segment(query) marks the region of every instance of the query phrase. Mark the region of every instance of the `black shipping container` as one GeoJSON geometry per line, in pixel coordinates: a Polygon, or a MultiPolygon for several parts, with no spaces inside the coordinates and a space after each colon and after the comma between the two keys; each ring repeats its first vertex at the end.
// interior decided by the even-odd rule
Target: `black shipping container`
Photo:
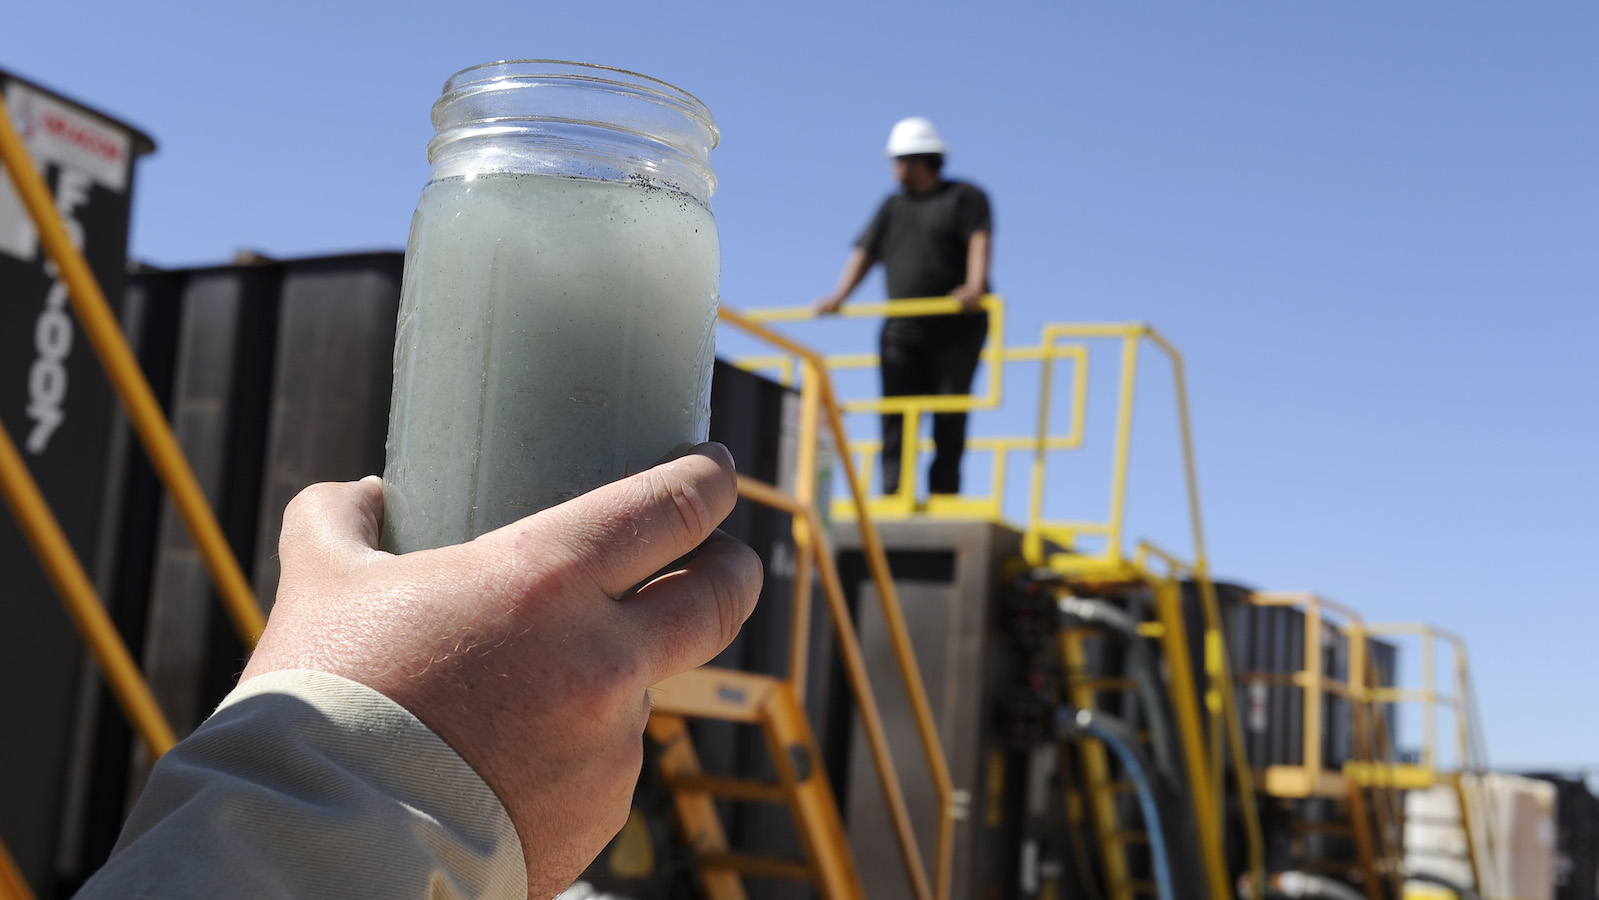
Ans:
{"type": "MultiPolygon", "coordinates": [[[[1306,618],[1302,609],[1282,606],[1253,606],[1246,603],[1234,609],[1227,620],[1238,707],[1250,764],[1257,769],[1277,765],[1300,765],[1304,758],[1304,689],[1284,683],[1269,685],[1249,677],[1256,672],[1280,678],[1305,669],[1306,618]]],[[[1337,770],[1358,754],[1352,712],[1346,699],[1330,689],[1323,692],[1321,752],[1323,768],[1337,770]]],[[[1348,635],[1325,621],[1317,641],[1323,676],[1328,681],[1349,684],[1352,661],[1348,635]]],[[[1397,649],[1394,644],[1367,638],[1367,651],[1373,670],[1366,678],[1389,688],[1395,684],[1397,649]]],[[[1391,754],[1397,710],[1390,704],[1384,710],[1391,754]]]]}
{"type": "MultiPolygon", "coordinates": [[[[107,458],[107,431],[112,392],[69,305],[65,285],[50,264],[8,176],[0,179],[0,355],[0,420],[24,457],[74,550],[87,567],[94,562],[107,458]]],[[[61,796],[71,755],[81,649],[74,630],[10,514],[0,514],[0,575],[8,586],[4,628],[0,628],[0,683],[31,687],[0,693],[0,722],[27,723],[0,745],[0,833],[29,883],[43,897],[55,893],[54,851],[61,820],[61,796]]],[[[15,76],[0,71],[0,85],[15,126],[55,196],[57,208],[111,303],[121,296],[136,158],[153,151],[153,142],[138,130],[15,76]]]]}
{"type": "MultiPolygon", "coordinates": [[[[283,507],[298,489],[319,480],[348,480],[381,471],[402,255],[391,252],[168,271],[142,270],[132,276],[124,300],[124,327],[235,555],[267,601],[276,582],[273,558],[283,507]]],[[[102,522],[106,599],[125,640],[143,665],[159,702],[180,735],[188,733],[231,688],[244,661],[242,648],[184,528],[120,416],[109,439],[113,462],[102,522]]],[[[79,700],[77,742],[84,750],[72,762],[59,803],[67,811],[57,854],[63,894],[104,861],[149,765],[110,697],[87,670],[91,686],[79,700]]]]}

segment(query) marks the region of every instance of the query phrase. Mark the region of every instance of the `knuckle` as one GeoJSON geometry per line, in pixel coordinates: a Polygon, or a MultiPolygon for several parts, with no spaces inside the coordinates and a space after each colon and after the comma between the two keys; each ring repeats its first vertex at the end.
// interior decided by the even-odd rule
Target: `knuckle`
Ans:
{"type": "Polygon", "coordinates": [[[341,486],[333,483],[317,483],[304,488],[286,505],[279,540],[279,555],[285,568],[315,554],[317,549],[315,531],[326,510],[334,501],[341,486]]]}
{"type": "Polygon", "coordinates": [[[720,647],[726,647],[738,636],[744,619],[740,612],[740,599],[731,586],[718,584],[714,590],[718,621],[718,642],[720,647]]]}
{"type": "Polygon", "coordinates": [[[726,575],[712,581],[712,592],[720,626],[719,635],[721,646],[725,647],[736,638],[758,599],[762,578],[762,567],[758,556],[747,547],[740,546],[737,559],[726,575]]]}
{"type": "Polygon", "coordinates": [[[742,600],[737,586],[726,581],[719,580],[713,584],[712,592],[718,621],[718,638],[720,646],[726,647],[738,635],[745,617],[741,614],[742,600]]]}
{"type": "Polygon", "coordinates": [[[285,520],[298,523],[312,516],[331,501],[334,494],[340,490],[340,485],[328,482],[313,483],[302,490],[289,502],[285,509],[285,520]]]}
{"type": "Polygon", "coordinates": [[[475,539],[493,550],[474,556],[476,564],[482,568],[485,582],[497,592],[519,603],[534,602],[535,609],[544,606],[536,602],[541,598],[586,596],[594,590],[602,567],[592,553],[581,552],[581,548],[600,543],[592,524],[556,506],[539,514],[547,527],[504,535],[490,534],[475,539]]]}
{"type": "Polygon", "coordinates": [[[655,478],[656,483],[654,487],[659,495],[664,495],[673,526],[678,529],[686,539],[697,540],[707,534],[714,526],[713,515],[708,499],[696,487],[682,479],[657,474],[655,478]]]}

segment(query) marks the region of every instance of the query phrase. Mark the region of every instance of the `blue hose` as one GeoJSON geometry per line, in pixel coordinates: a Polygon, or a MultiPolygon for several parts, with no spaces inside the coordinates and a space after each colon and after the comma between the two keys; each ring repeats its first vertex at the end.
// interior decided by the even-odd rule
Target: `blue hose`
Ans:
{"type": "Polygon", "coordinates": [[[1134,739],[1124,724],[1110,716],[1090,710],[1062,707],[1057,715],[1057,732],[1064,735],[1080,733],[1092,736],[1111,748],[1121,761],[1134,785],[1150,841],[1151,863],[1159,900],[1175,900],[1164,834],[1153,790],[1148,777],[1148,764],[1136,748],[1134,739]]]}

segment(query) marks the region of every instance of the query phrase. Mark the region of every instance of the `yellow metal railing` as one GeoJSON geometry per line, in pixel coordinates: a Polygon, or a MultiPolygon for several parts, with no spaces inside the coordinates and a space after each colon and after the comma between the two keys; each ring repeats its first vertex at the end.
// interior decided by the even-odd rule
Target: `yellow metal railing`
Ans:
{"type": "Polygon", "coordinates": [[[1459,636],[1431,625],[1416,623],[1385,623],[1366,626],[1367,635],[1396,637],[1407,636],[1418,638],[1421,658],[1420,688],[1369,686],[1366,691],[1370,701],[1377,706],[1417,705],[1421,709],[1422,737],[1417,763],[1402,765],[1386,775],[1356,768],[1349,773],[1364,780],[1377,781],[1389,780],[1403,788],[1425,788],[1437,783],[1441,772],[1465,772],[1486,759],[1473,714],[1468,664],[1464,642],[1459,636]],[[1452,767],[1442,768],[1439,764],[1438,713],[1442,708],[1451,711],[1456,727],[1452,767]],[[1455,674],[1452,694],[1439,690],[1437,674],[1438,645],[1441,641],[1452,650],[1455,674]]]}
{"type": "MultiPolygon", "coordinates": [[[[1480,893],[1489,898],[1496,895],[1484,881],[1485,861],[1495,858],[1503,837],[1497,833],[1497,817],[1491,813],[1495,800],[1481,778],[1488,773],[1487,752],[1475,706],[1465,645],[1461,637],[1434,626],[1416,623],[1368,624],[1355,611],[1308,592],[1256,592],[1249,600],[1254,605],[1300,608],[1304,616],[1305,659],[1300,669],[1285,673],[1249,672],[1240,681],[1290,686],[1303,692],[1302,758],[1296,763],[1266,766],[1263,784],[1268,795],[1289,798],[1357,796],[1360,789],[1376,792],[1378,822],[1384,829],[1397,826],[1404,819],[1398,792],[1444,785],[1456,792],[1468,858],[1480,893]],[[1420,688],[1377,684],[1370,640],[1381,637],[1412,637],[1419,642],[1420,688]],[[1327,695],[1345,698],[1353,742],[1349,758],[1336,771],[1325,764],[1322,745],[1327,695]],[[1421,708],[1422,739],[1415,762],[1395,762],[1386,725],[1388,710],[1409,704],[1421,708]],[[1347,675],[1343,681],[1324,671],[1320,642],[1325,625],[1344,635],[1349,649],[1347,675]],[[1449,710],[1456,728],[1450,766],[1441,765],[1438,711],[1449,710]],[[1437,665],[1439,643],[1449,646],[1454,670],[1452,693],[1439,690],[1437,665]],[[1481,822],[1473,821],[1473,810],[1488,811],[1481,822]],[[1335,613],[1343,622],[1329,622],[1327,612],[1335,613]]],[[[1379,834],[1373,850],[1396,850],[1400,842],[1396,835],[1379,834]]],[[[1391,880],[1400,879],[1399,861],[1385,851],[1383,863],[1391,880]]]]}
{"type": "Polygon", "coordinates": [[[1392,764],[1392,755],[1380,749],[1387,739],[1369,700],[1368,678],[1375,679],[1364,622],[1356,611],[1306,591],[1253,592],[1248,599],[1252,606],[1295,608],[1303,613],[1303,664],[1293,672],[1251,671],[1238,676],[1241,684],[1284,687],[1302,691],[1301,756],[1297,763],[1260,765],[1257,776],[1266,795],[1288,799],[1339,798],[1349,802],[1351,833],[1366,894],[1370,900],[1381,900],[1385,881],[1393,898],[1401,897],[1403,857],[1397,830],[1402,811],[1397,796],[1361,784],[1328,767],[1323,745],[1324,727],[1330,723],[1327,694],[1344,700],[1351,744],[1345,764],[1392,764]],[[1343,675],[1327,671],[1322,649],[1327,628],[1343,637],[1347,650],[1343,675]]]}
{"type": "Polygon", "coordinates": [[[1505,837],[1499,834],[1500,819],[1493,790],[1485,777],[1490,771],[1487,749],[1475,700],[1465,642],[1460,636],[1425,623],[1381,623],[1366,626],[1371,636],[1412,637],[1419,641],[1421,665],[1420,688],[1369,686],[1366,691],[1371,705],[1380,712],[1383,706],[1416,705],[1421,708],[1422,740],[1416,762],[1387,765],[1347,763],[1344,775],[1363,784],[1397,790],[1420,790],[1443,784],[1453,789],[1458,802],[1467,855],[1479,893],[1488,898],[1501,896],[1501,886],[1485,876],[1498,868],[1489,863],[1498,859],[1501,846],[1508,846],[1505,837]],[[1456,729],[1451,765],[1442,765],[1437,724],[1439,710],[1449,710],[1456,729]],[[1438,644],[1447,644],[1452,658],[1452,694],[1438,689],[1438,644]],[[1474,812],[1482,812],[1481,821],[1474,821],[1474,812]]]}
{"type": "MultiPolygon", "coordinates": [[[[1029,468],[1028,504],[1024,524],[1026,553],[1031,561],[1080,569],[1115,569],[1125,563],[1127,496],[1132,423],[1141,347],[1146,340],[1167,357],[1172,369],[1192,531],[1199,536],[1202,530],[1183,361],[1175,346],[1155,329],[1144,323],[1055,323],[1044,325],[1038,344],[1013,346],[1005,343],[1005,302],[998,295],[985,295],[981,305],[989,314],[988,341],[980,356],[986,365],[973,394],[849,398],[840,404],[845,413],[902,413],[902,479],[895,495],[840,498],[834,502],[834,515],[848,519],[861,507],[880,517],[919,515],[1004,519],[1005,486],[1015,457],[1024,457],[1029,468]],[[917,454],[932,449],[932,441],[918,438],[922,418],[938,412],[976,412],[1000,408],[1009,366],[1019,363],[1038,363],[1038,412],[1033,434],[969,437],[966,449],[993,456],[987,493],[948,497],[934,494],[923,506],[916,501],[913,472],[917,454]],[[1049,495],[1048,456],[1083,448],[1092,341],[1115,341],[1120,351],[1108,516],[1101,520],[1067,521],[1046,519],[1043,501],[1049,495]],[[1072,397],[1066,428],[1058,430],[1051,421],[1057,363],[1071,362],[1072,397]],[[1077,545],[1083,536],[1104,538],[1103,552],[1087,555],[1077,545]],[[1053,558],[1046,549],[1051,545],[1078,551],[1053,558]]],[[[950,315],[961,310],[952,298],[923,298],[846,306],[839,314],[852,317],[950,315]]],[[[785,355],[743,355],[734,362],[747,369],[773,372],[789,384],[795,368],[785,355]]],[[[882,440],[865,439],[847,445],[862,485],[869,483],[869,473],[882,448],[882,440]]],[[[778,307],[749,312],[748,319],[759,322],[793,322],[816,318],[810,307],[778,307]]],[[[825,367],[834,371],[868,369],[880,364],[875,353],[825,356],[825,367]]],[[[1206,568],[1202,543],[1196,544],[1195,569],[1206,568]]]]}
{"type": "MultiPolygon", "coordinates": [[[[936,851],[931,877],[922,859],[856,631],[816,501],[819,436],[825,426],[838,447],[849,446],[842,413],[821,354],[724,305],[719,320],[781,350],[800,377],[801,416],[795,493],[791,496],[770,485],[740,476],[740,495],[793,515],[797,562],[792,601],[788,680],[795,691],[803,691],[808,655],[812,564],[820,575],[845,673],[855,700],[915,897],[950,898],[955,816],[953,783],[885,553],[868,511],[859,516],[861,540],[931,778],[938,807],[936,851]]],[[[847,454],[840,459],[856,502],[865,510],[864,489],[847,454]]]]}
{"type": "Polygon", "coordinates": [[[1252,671],[1239,676],[1240,683],[1288,687],[1302,691],[1302,719],[1298,726],[1302,734],[1302,753],[1300,762],[1263,766],[1263,790],[1272,797],[1303,798],[1315,796],[1342,796],[1346,791],[1343,776],[1324,765],[1323,740],[1327,694],[1346,699],[1352,722],[1356,704],[1370,702],[1365,686],[1366,662],[1369,650],[1362,617],[1354,610],[1305,591],[1252,592],[1248,602],[1257,607],[1287,607],[1301,610],[1303,617],[1304,660],[1299,670],[1291,672],[1252,671]],[[1342,678],[1325,670],[1321,649],[1322,636],[1327,627],[1344,636],[1348,647],[1348,670],[1342,678]]]}
{"type": "MultiPolygon", "coordinates": [[[[989,316],[990,343],[981,356],[988,364],[981,394],[840,398],[838,405],[844,413],[902,414],[902,471],[906,473],[894,495],[868,497],[864,487],[882,447],[881,440],[861,440],[848,444],[846,458],[851,458],[864,489],[834,503],[834,515],[852,516],[859,505],[868,505],[874,515],[889,517],[909,515],[917,511],[914,472],[917,455],[932,444],[918,439],[922,417],[935,413],[997,409],[1001,399],[1004,365],[994,365],[993,339],[1004,330],[1004,303],[997,295],[986,295],[980,303],[989,316]]],[[[941,497],[932,498],[942,511],[998,518],[1002,503],[1004,462],[1010,452],[1031,447],[1033,441],[1023,438],[968,440],[967,449],[994,452],[996,460],[995,490],[982,499],[941,497]]],[[[947,297],[853,304],[842,308],[839,314],[847,317],[940,315],[961,312],[959,302],[947,297]]],[[[786,385],[792,383],[795,367],[788,353],[741,357],[734,362],[747,369],[775,371],[786,385]]],[[[816,313],[810,306],[755,309],[744,314],[751,323],[793,322],[814,318],[816,313]]],[[[825,369],[833,371],[876,368],[878,361],[876,354],[853,354],[822,357],[825,369]]]]}
{"type": "MultiPolygon", "coordinates": [[[[866,497],[870,468],[881,450],[882,441],[862,440],[843,445],[851,496],[834,501],[835,517],[979,517],[1002,521],[1010,457],[1029,456],[1028,506],[1023,531],[1024,554],[1031,564],[1046,566],[1063,575],[1097,579],[1163,582],[1192,578],[1199,589],[1203,618],[1206,728],[1196,718],[1184,732],[1186,757],[1197,766],[1193,801],[1201,840],[1206,846],[1208,888],[1215,897],[1232,897],[1226,882],[1222,848],[1226,765],[1232,758],[1255,885],[1263,885],[1264,850],[1236,706],[1220,614],[1206,556],[1183,359],[1174,345],[1153,328],[1143,323],[1046,324],[1037,345],[1011,346],[1004,341],[1005,303],[999,296],[985,295],[981,306],[990,313],[988,340],[981,357],[987,368],[973,395],[858,397],[840,404],[847,413],[903,413],[902,474],[897,494],[866,497]],[[1130,559],[1124,550],[1132,423],[1141,345],[1147,341],[1168,358],[1173,377],[1194,556],[1188,563],[1145,542],[1130,559]],[[940,412],[975,412],[1000,407],[1008,365],[1038,362],[1038,414],[1032,435],[969,437],[966,449],[990,453],[994,460],[987,494],[929,498],[924,507],[915,501],[916,454],[931,448],[931,442],[917,439],[921,417],[940,412]],[[1120,352],[1108,514],[1104,520],[1064,521],[1045,518],[1044,501],[1050,491],[1047,462],[1050,454],[1080,449],[1084,442],[1091,341],[1115,341],[1120,352]],[[1057,362],[1071,362],[1072,396],[1066,430],[1057,430],[1051,422],[1057,362]],[[1104,539],[1098,553],[1084,553],[1079,540],[1086,535],[1104,539]],[[1155,574],[1151,562],[1158,562],[1166,574],[1155,574]]],[[[961,310],[952,298],[925,298],[846,306],[840,312],[852,317],[952,314],[961,310]]],[[[1179,603],[1173,603],[1162,618],[1163,649],[1188,659],[1179,603]]],[[[791,382],[795,367],[778,355],[754,355],[734,360],[745,369],[772,371],[791,382]]],[[[748,318],[766,322],[796,322],[816,317],[810,307],[780,307],[750,313],[748,318]]],[[[828,356],[820,363],[833,370],[868,369],[880,364],[874,353],[828,356]]],[[[1173,693],[1193,687],[1187,668],[1172,660],[1173,693]]]]}
{"type": "MultiPolygon", "coordinates": [[[[1146,541],[1140,542],[1132,563],[1139,578],[1154,587],[1157,621],[1147,634],[1158,639],[1168,664],[1169,691],[1187,768],[1190,796],[1210,895],[1214,898],[1233,898],[1226,871],[1226,764],[1230,758],[1244,831],[1252,900],[1265,897],[1265,853],[1253,775],[1249,769],[1214,583],[1204,569],[1146,541]],[[1192,699],[1200,693],[1194,680],[1181,593],[1183,579],[1190,579],[1198,588],[1203,634],[1204,705],[1207,723],[1202,726],[1192,699]]],[[[1196,536],[1196,545],[1202,547],[1202,537],[1196,536]]]]}

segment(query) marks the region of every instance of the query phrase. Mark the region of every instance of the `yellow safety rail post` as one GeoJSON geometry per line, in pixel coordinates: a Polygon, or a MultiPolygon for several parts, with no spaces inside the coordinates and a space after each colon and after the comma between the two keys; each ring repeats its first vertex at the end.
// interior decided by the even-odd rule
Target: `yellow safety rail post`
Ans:
{"type": "Polygon", "coordinates": [[[16,131],[4,101],[0,97],[0,158],[38,231],[42,245],[68,287],[71,307],[117,394],[156,471],[172,497],[209,572],[225,608],[246,647],[252,649],[264,625],[264,617],[250,587],[227,542],[91,270],[62,223],[49,190],[16,131]]]}
{"type": "Polygon", "coordinates": [[[1301,669],[1288,673],[1251,672],[1241,678],[1247,682],[1289,686],[1303,691],[1302,754],[1299,763],[1264,766],[1261,772],[1267,795],[1300,800],[1311,797],[1346,798],[1350,804],[1353,836],[1368,898],[1381,900],[1382,871],[1393,872],[1393,860],[1387,850],[1386,816],[1392,813],[1379,798],[1371,808],[1364,793],[1368,786],[1325,767],[1322,752],[1323,714],[1327,693],[1346,699],[1352,735],[1352,761],[1375,762],[1361,757],[1369,752],[1368,691],[1366,685],[1368,650],[1364,621],[1356,611],[1307,591],[1256,591],[1248,599],[1253,606],[1301,608],[1303,612],[1305,657],[1301,669]],[[1319,647],[1324,626],[1334,628],[1345,636],[1349,650],[1347,675],[1343,681],[1325,671],[1319,647]],[[1378,816],[1380,829],[1375,840],[1370,826],[1373,812],[1378,816]],[[1328,611],[1342,618],[1341,623],[1328,620],[1328,611]]]}
{"type": "Polygon", "coordinates": [[[1382,623],[1367,625],[1367,633],[1374,636],[1411,636],[1419,639],[1422,662],[1421,688],[1417,689],[1373,687],[1368,690],[1374,705],[1412,703],[1422,706],[1423,742],[1418,763],[1387,766],[1350,763],[1345,766],[1345,774],[1366,784],[1396,789],[1422,789],[1445,783],[1454,789],[1459,805],[1468,858],[1479,893],[1486,898],[1497,894],[1484,875],[1497,870],[1488,863],[1497,860],[1500,844],[1493,795],[1484,778],[1489,773],[1488,758],[1477,720],[1464,641],[1457,635],[1424,623],[1382,623]],[[1449,708],[1456,720],[1456,750],[1453,770],[1439,768],[1437,709],[1449,708]],[[1437,644],[1440,640],[1450,645],[1454,660],[1455,682],[1452,695],[1437,690],[1437,644]],[[1470,796],[1473,787],[1479,792],[1484,821],[1477,828],[1470,796]]]}
{"type": "MultiPolygon", "coordinates": [[[[1074,449],[1081,446],[1086,412],[1087,372],[1087,348],[1079,343],[1061,348],[1057,336],[1046,331],[1040,346],[1040,380],[1038,422],[1032,444],[1033,456],[1029,476],[1028,528],[1024,534],[1023,555],[1036,565],[1044,562],[1043,504],[1048,452],[1061,449],[1074,449]],[[1057,356],[1069,357],[1074,363],[1074,389],[1070,431],[1066,437],[1052,441],[1049,433],[1054,365],[1057,356]]],[[[996,451],[994,495],[998,496],[1003,489],[1005,453],[996,451]]]]}
{"type": "Polygon", "coordinates": [[[1266,792],[1273,796],[1298,799],[1314,796],[1341,796],[1346,792],[1343,775],[1330,773],[1324,765],[1322,750],[1323,715],[1326,694],[1334,694],[1348,700],[1352,715],[1357,704],[1365,701],[1363,674],[1367,650],[1364,623],[1357,611],[1307,591],[1258,591],[1251,594],[1248,602],[1259,607],[1293,607],[1303,609],[1305,658],[1300,669],[1290,673],[1249,673],[1248,681],[1291,686],[1302,691],[1304,703],[1301,724],[1303,752],[1300,762],[1266,767],[1263,771],[1266,792]],[[1348,641],[1350,650],[1349,673],[1343,681],[1324,671],[1321,655],[1316,651],[1324,625],[1343,633],[1348,641]],[[1333,612],[1343,620],[1341,625],[1328,620],[1326,612],[1333,612]]]}
{"type": "Polygon", "coordinates": [[[1212,896],[1227,897],[1223,828],[1225,816],[1225,757],[1214,754],[1230,753],[1244,827],[1251,893],[1255,900],[1263,900],[1265,888],[1265,857],[1253,778],[1244,750],[1241,725],[1238,719],[1214,588],[1208,574],[1147,541],[1139,543],[1133,563],[1142,578],[1153,583],[1160,626],[1156,633],[1166,654],[1174,714],[1182,736],[1192,798],[1204,859],[1210,879],[1212,896]],[[1204,621],[1207,684],[1204,693],[1210,728],[1202,727],[1192,699],[1200,694],[1191,674],[1193,670],[1181,602],[1181,580],[1185,573],[1198,584],[1204,621]],[[1150,562],[1159,561],[1166,571],[1158,574],[1150,562]]]}
{"type": "MultiPolygon", "coordinates": [[[[910,703],[940,809],[934,876],[929,878],[914,835],[858,639],[844,597],[842,582],[822,529],[821,518],[813,502],[806,504],[754,479],[739,478],[741,495],[788,512],[803,523],[812,559],[821,574],[844,667],[861,714],[861,718],[915,896],[949,900],[954,831],[953,784],[882,545],[865,507],[864,489],[846,452],[840,454],[844,475],[859,506],[862,543],[894,650],[897,667],[910,703]]],[[[802,409],[813,409],[825,417],[838,448],[848,447],[847,434],[824,359],[812,350],[723,305],[718,316],[722,320],[800,359],[805,384],[802,388],[802,409]],[[805,387],[813,385],[814,397],[807,400],[805,387]]],[[[814,455],[804,469],[814,470],[814,455]]]]}
{"type": "MultiPolygon", "coordinates": [[[[1121,408],[1118,415],[1117,476],[1114,487],[1110,553],[1120,553],[1130,438],[1132,393],[1136,380],[1135,340],[1139,337],[1147,338],[1165,353],[1172,367],[1187,490],[1191,532],[1195,558],[1189,568],[1198,586],[1205,629],[1205,667],[1210,684],[1206,699],[1211,717],[1211,753],[1212,777],[1216,780],[1217,815],[1221,815],[1222,768],[1230,755],[1244,822],[1252,890],[1258,900],[1263,896],[1265,886],[1264,851],[1252,774],[1247,758],[1230,665],[1214,583],[1209,574],[1183,358],[1175,346],[1151,326],[1132,325],[1124,344],[1121,408]]],[[[1153,545],[1143,543],[1140,554],[1153,545]]]]}
{"type": "MultiPolygon", "coordinates": [[[[811,548],[821,541],[821,531],[813,523],[810,516],[793,517],[792,534],[795,544],[795,570],[792,587],[789,664],[789,682],[797,698],[803,702],[808,669],[811,614],[812,568],[811,548]]],[[[820,393],[817,376],[811,363],[806,360],[801,388],[800,430],[797,449],[794,499],[805,509],[815,509],[818,453],[820,393]]]]}
{"type": "MultiPolygon", "coordinates": [[[[1352,797],[1361,796],[1363,790],[1371,790],[1378,838],[1377,849],[1383,862],[1379,876],[1386,875],[1391,898],[1402,900],[1404,892],[1403,841],[1403,801],[1400,792],[1387,785],[1370,785],[1346,776],[1352,797]]],[[[1373,701],[1370,688],[1378,682],[1378,674],[1367,643],[1362,625],[1362,646],[1367,650],[1359,670],[1352,673],[1352,677],[1359,679],[1352,685],[1359,700],[1356,704],[1356,735],[1368,765],[1391,770],[1393,763],[1393,742],[1379,704],[1373,701]]],[[[1373,887],[1372,900],[1378,900],[1373,887]]],[[[1375,885],[1377,876],[1369,876],[1375,885]]]]}
{"type": "MultiPolygon", "coordinates": [[[[1108,519],[1104,521],[1052,521],[1044,519],[1042,501],[1047,492],[1043,466],[1039,464],[1035,448],[1034,477],[1030,486],[1028,519],[1024,527],[1024,548],[1029,548],[1029,561],[1037,565],[1049,565],[1063,572],[1132,575],[1125,565],[1122,537],[1137,370],[1139,341],[1149,329],[1141,324],[1079,324],[1060,323],[1046,325],[1038,348],[1006,348],[1003,356],[1009,360],[1044,359],[1047,364],[1054,349],[1064,340],[1119,339],[1122,349],[1119,378],[1108,519]],[[1081,535],[1099,535],[1107,542],[1102,553],[1044,554],[1043,548],[1050,542],[1071,547],[1081,535]]],[[[1061,447],[1050,446],[1046,449],[1068,449],[1082,445],[1082,412],[1086,405],[1087,347],[1081,343],[1070,346],[1077,367],[1074,389],[1072,440],[1061,447]]],[[[1041,376],[1039,406],[1041,414],[1053,405],[1051,378],[1041,376]]],[[[1047,421],[1039,426],[1047,432],[1047,421]]]]}
{"type": "MultiPolygon", "coordinates": [[[[1162,335],[1144,323],[1070,323],[1046,325],[1037,347],[1007,347],[1003,340],[1003,300],[992,295],[983,299],[994,321],[982,358],[988,365],[985,394],[861,399],[839,404],[845,412],[903,412],[908,419],[928,412],[981,410],[998,407],[1006,362],[1041,361],[1039,422],[1033,434],[1022,438],[972,438],[967,449],[991,449],[996,456],[994,496],[975,504],[963,498],[943,509],[986,512],[997,520],[1007,453],[1030,452],[1032,456],[1028,517],[1023,535],[1026,558],[1034,565],[1048,565],[1064,576],[1152,579],[1144,565],[1129,562],[1123,549],[1133,413],[1141,343],[1147,339],[1166,355],[1172,365],[1190,519],[1196,558],[1192,564],[1170,563],[1193,576],[1199,590],[1204,630],[1205,702],[1210,722],[1204,745],[1192,749],[1203,766],[1206,817],[1219,828],[1225,767],[1231,756],[1245,824],[1254,890],[1264,890],[1264,853],[1251,774],[1247,762],[1215,590],[1208,573],[1184,367],[1180,352],[1162,335]],[[1117,340],[1121,348],[1108,519],[1101,521],[1050,521],[1043,517],[1042,499],[1047,489],[1043,459],[1046,452],[1081,447],[1086,391],[1088,339],[1117,340]],[[1049,434],[1054,362],[1064,357],[1075,364],[1071,432],[1065,436],[1049,434]],[[1045,553],[1050,544],[1073,546],[1081,535],[1103,536],[1106,548],[1100,553],[1045,553]]],[[[865,478],[853,471],[854,454],[842,453],[853,498],[834,502],[839,514],[911,514],[916,512],[903,476],[899,494],[870,504],[864,497],[865,478]]],[[[959,310],[953,299],[931,298],[844,307],[846,316],[947,314],[959,310]]],[[[782,307],[749,314],[763,322],[807,320],[816,316],[810,307],[782,307]]],[[[827,356],[827,368],[860,369],[878,365],[876,354],[827,356]]],[[[881,442],[847,445],[865,467],[881,442]]],[[[774,356],[738,359],[746,368],[780,368],[774,356]]],[[[914,441],[907,429],[902,473],[910,471],[910,447],[925,448],[930,442],[914,441]]],[[[927,515],[939,513],[930,500],[927,515]]],[[[1148,560],[1148,550],[1140,549],[1140,560],[1148,560]]]]}

